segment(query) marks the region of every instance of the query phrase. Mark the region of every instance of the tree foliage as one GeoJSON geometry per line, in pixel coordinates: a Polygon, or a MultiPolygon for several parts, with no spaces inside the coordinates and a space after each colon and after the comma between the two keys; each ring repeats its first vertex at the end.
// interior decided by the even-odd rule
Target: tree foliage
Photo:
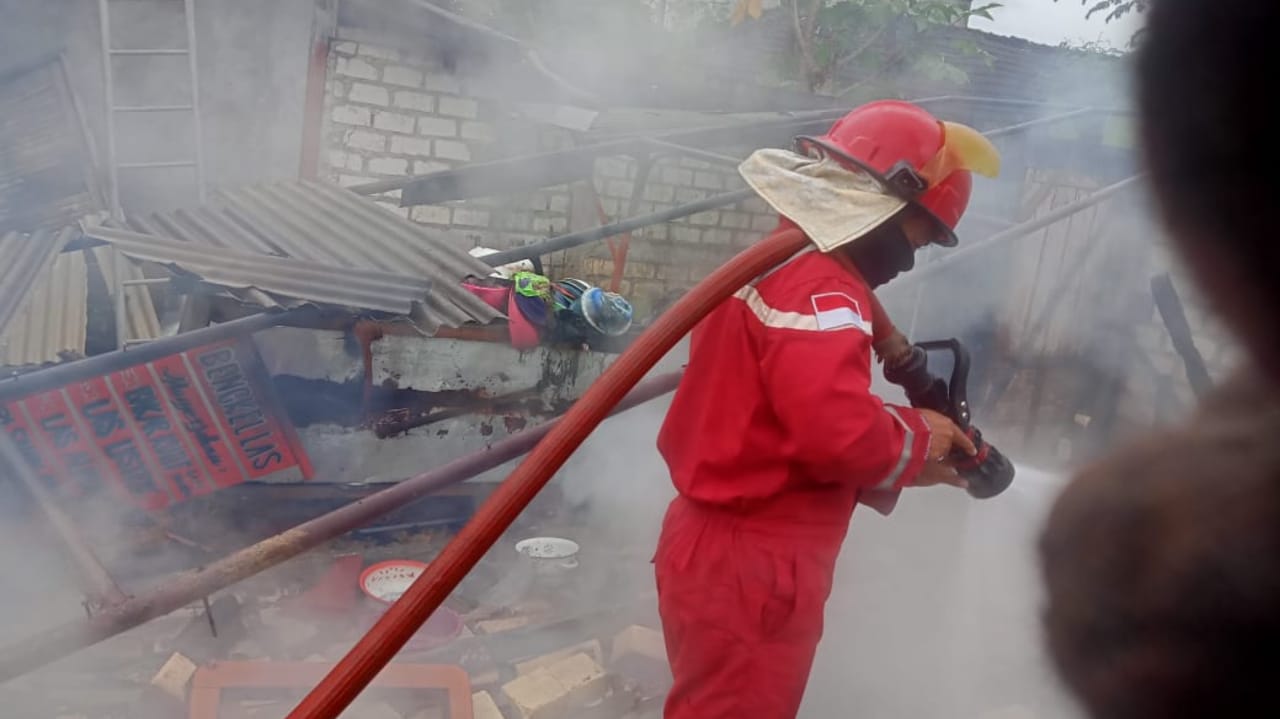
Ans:
{"type": "MultiPolygon", "coordinates": [[[[798,66],[796,71],[810,91],[823,91],[842,96],[897,71],[904,71],[932,79],[964,81],[963,72],[948,63],[940,53],[923,50],[929,45],[916,42],[925,33],[943,26],[965,26],[971,17],[991,18],[991,11],[1001,6],[995,2],[974,7],[955,0],[783,0],[781,10],[791,16],[798,66]]],[[[762,15],[760,0],[739,0],[731,16],[731,22],[737,24],[762,15]]],[[[977,53],[977,46],[970,43],[958,50],[977,53]]]]}
{"type": "Polygon", "coordinates": [[[1153,0],[1080,0],[1081,6],[1089,6],[1085,17],[1090,18],[1099,13],[1105,13],[1105,22],[1110,22],[1124,17],[1132,12],[1142,13],[1146,11],[1153,0]]]}

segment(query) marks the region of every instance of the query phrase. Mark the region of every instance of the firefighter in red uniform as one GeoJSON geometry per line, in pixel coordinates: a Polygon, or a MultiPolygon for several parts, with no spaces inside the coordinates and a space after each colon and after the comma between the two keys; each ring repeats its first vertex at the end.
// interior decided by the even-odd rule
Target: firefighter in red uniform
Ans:
{"type": "Polygon", "coordinates": [[[837,557],[856,503],[867,503],[887,513],[902,487],[964,483],[943,460],[955,447],[973,453],[973,445],[949,419],[938,413],[885,404],[870,391],[873,345],[872,289],[913,266],[913,251],[928,244],[955,245],[954,229],[970,199],[971,170],[994,176],[1000,162],[994,148],[970,128],[940,121],[913,104],[885,100],[853,110],[821,138],[799,138],[796,153],[761,151],[774,169],[760,182],[743,167],[743,175],[783,217],[779,231],[799,226],[816,245],[739,291],[694,329],[688,367],[657,440],[679,494],[667,512],[655,560],[659,605],[674,683],[666,704],[666,719],[789,719],[797,714],[820,635],[837,557]],[[844,214],[865,218],[861,228],[842,223],[844,214]]]}

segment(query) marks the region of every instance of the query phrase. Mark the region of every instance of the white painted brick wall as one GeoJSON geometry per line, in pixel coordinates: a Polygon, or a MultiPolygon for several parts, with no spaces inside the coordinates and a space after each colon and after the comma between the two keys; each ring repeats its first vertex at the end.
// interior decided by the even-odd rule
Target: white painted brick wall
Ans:
{"type": "Polygon", "coordinates": [[[428,136],[452,138],[458,136],[458,124],[456,120],[446,118],[432,117],[420,117],[418,120],[418,132],[423,135],[428,136]]]}
{"type": "Polygon", "coordinates": [[[349,105],[340,105],[333,108],[331,115],[333,122],[341,124],[366,127],[372,125],[372,111],[368,108],[360,107],[349,105]]]}
{"type": "Polygon", "coordinates": [[[384,175],[407,175],[409,166],[407,159],[380,157],[369,160],[368,165],[368,170],[373,173],[384,175]]]}
{"type": "Polygon", "coordinates": [[[434,143],[435,156],[442,159],[466,162],[471,160],[471,153],[469,148],[465,143],[446,140],[436,140],[434,143]]]}
{"type": "Polygon", "coordinates": [[[485,227],[489,225],[490,221],[490,213],[485,211],[459,207],[453,210],[453,223],[460,225],[478,227],[485,227]]]}
{"type": "Polygon", "coordinates": [[[433,157],[431,141],[415,137],[392,137],[390,144],[390,152],[394,154],[407,155],[418,157],[433,157]]]}
{"type": "Polygon", "coordinates": [[[413,134],[417,120],[413,115],[409,115],[387,111],[379,111],[374,114],[373,125],[376,129],[399,133],[413,134]]]}
{"type": "Polygon", "coordinates": [[[337,61],[336,70],[338,75],[369,80],[378,80],[378,71],[376,67],[364,60],[357,58],[341,58],[337,61]]]}
{"type": "Polygon", "coordinates": [[[434,72],[425,74],[422,85],[426,89],[433,92],[452,95],[460,95],[462,92],[462,87],[458,79],[447,73],[434,72]]]}
{"type": "Polygon", "coordinates": [[[390,105],[390,95],[388,90],[382,87],[365,83],[354,83],[348,93],[347,99],[352,102],[386,107],[390,105]]]}
{"type": "Polygon", "coordinates": [[[451,169],[451,165],[443,162],[428,160],[415,160],[413,164],[413,174],[418,175],[427,174],[441,171],[451,169]]]}
{"type": "Polygon", "coordinates": [[[387,66],[383,71],[382,82],[392,85],[398,85],[413,88],[418,88],[422,86],[424,74],[417,70],[411,68],[398,66],[387,66]]]}
{"type": "Polygon", "coordinates": [[[435,108],[435,97],[431,95],[418,92],[400,90],[395,92],[393,102],[395,107],[413,110],[426,113],[433,112],[435,108]]]}
{"type": "Polygon", "coordinates": [[[373,152],[385,152],[387,143],[386,138],[381,134],[363,130],[354,130],[347,133],[345,137],[345,143],[348,148],[373,152]]]}
{"type": "Polygon", "coordinates": [[[477,101],[467,98],[441,96],[438,101],[438,112],[442,115],[467,119],[475,119],[479,113],[479,107],[477,101]]]}
{"type": "Polygon", "coordinates": [[[444,206],[434,205],[414,206],[410,215],[410,219],[416,222],[427,224],[442,225],[450,225],[452,221],[452,214],[450,208],[444,206]]]}

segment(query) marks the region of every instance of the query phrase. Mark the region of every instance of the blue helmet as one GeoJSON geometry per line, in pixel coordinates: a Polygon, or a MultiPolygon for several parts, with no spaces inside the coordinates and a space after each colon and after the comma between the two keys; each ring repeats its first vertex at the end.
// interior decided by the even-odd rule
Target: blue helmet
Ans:
{"type": "Polygon", "coordinates": [[[618,336],[626,333],[631,326],[633,318],[633,310],[629,302],[618,294],[604,291],[600,288],[594,287],[585,291],[577,301],[582,315],[589,325],[599,333],[609,336],[618,336]]]}

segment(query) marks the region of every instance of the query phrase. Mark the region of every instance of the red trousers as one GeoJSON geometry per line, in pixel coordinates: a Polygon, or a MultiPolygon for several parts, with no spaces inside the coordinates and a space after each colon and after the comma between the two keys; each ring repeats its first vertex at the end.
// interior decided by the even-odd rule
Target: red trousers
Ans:
{"type": "Polygon", "coordinates": [[[655,559],[660,614],[674,683],[665,706],[664,719],[794,719],[799,708],[823,625],[824,605],[830,593],[836,558],[847,526],[800,526],[760,520],[706,507],[678,497],[668,510],[655,559]]]}

